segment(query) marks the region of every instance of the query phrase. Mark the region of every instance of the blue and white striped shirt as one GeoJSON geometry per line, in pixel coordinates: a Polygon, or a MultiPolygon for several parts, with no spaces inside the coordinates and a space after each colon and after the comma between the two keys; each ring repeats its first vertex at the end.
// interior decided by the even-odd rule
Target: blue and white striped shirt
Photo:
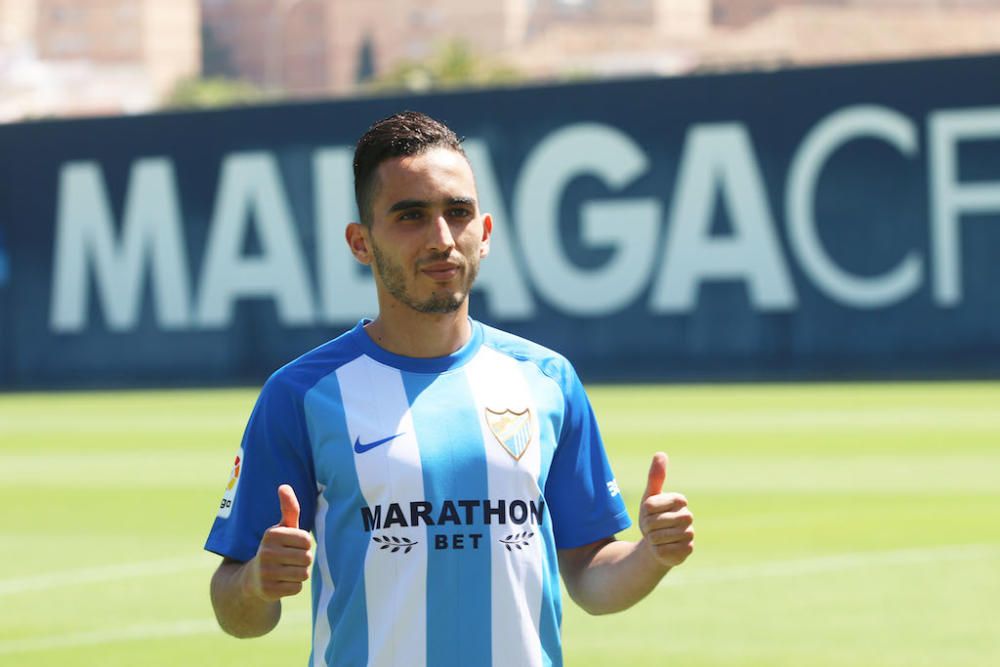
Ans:
{"type": "Polygon", "coordinates": [[[473,321],[470,341],[453,355],[437,358],[410,358],[391,354],[371,341],[362,324],[283,367],[265,383],[246,430],[239,456],[205,549],[242,561],[252,559],[265,530],[280,520],[276,488],[291,483],[301,504],[300,528],[314,532],[317,545],[313,576],[313,665],[439,667],[478,665],[522,667],[562,664],[560,638],[561,607],[556,549],[581,546],[609,536],[631,525],[609,466],[593,413],[576,373],[562,356],[530,342],[473,321]]]}

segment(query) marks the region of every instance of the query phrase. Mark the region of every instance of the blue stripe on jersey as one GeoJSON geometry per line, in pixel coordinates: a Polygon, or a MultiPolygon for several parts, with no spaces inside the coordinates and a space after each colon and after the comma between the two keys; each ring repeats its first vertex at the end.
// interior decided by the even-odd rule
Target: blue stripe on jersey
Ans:
{"type": "Polygon", "coordinates": [[[358,519],[356,508],[364,504],[350,444],[340,388],[335,373],[331,373],[312,388],[305,396],[304,409],[312,444],[339,442],[346,444],[341,447],[326,446],[312,454],[324,473],[324,495],[330,506],[324,526],[316,528],[317,537],[322,534],[327,545],[326,556],[335,591],[327,610],[319,609],[321,575],[314,566],[312,599],[314,626],[319,614],[325,614],[331,628],[330,641],[324,653],[323,665],[365,665],[368,659],[368,631],[364,569],[365,560],[356,556],[367,552],[369,535],[355,529],[358,519]],[[344,503],[344,497],[354,498],[355,502],[344,503]]]}
{"type": "MultiPolygon", "coordinates": [[[[560,631],[562,616],[561,593],[558,565],[558,558],[553,534],[550,530],[541,532],[545,540],[545,554],[546,558],[542,593],[543,597],[539,622],[539,630],[544,664],[561,667],[562,657],[560,631]]],[[[564,407],[560,404],[546,405],[545,400],[556,396],[550,392],[540,391],[538,387],[547,385],[552,381],[535,363],[523,362],[519,365],[525,374],[527,383],[533,390],[533,397],[537,410],[544,414],[560,415],[564,407]]],[[[554,426],[551,422],[540,426],[550,432],[541,436],[539,444],[542,448],[540,464],[539,485],[544,489],[547,482],[558,433],[553,432],[554,426]]],[[[546,506],[544,521],[550,524],[552,519],[546,506]]]]}
{"type": "MultiPolygon", "coordinates": [[[[467,526],[438,525],[428,529],[427,603],[427,665],[435,667],[463,667],[477,656],[489,656],[491,649],[491,568],[489,531],[483,531],[475,549],[467,526]],[[455,548],[457,535],[462,535],[462,550],[455,548]],[[439,549],[437,540],[447,540],[447,548],[439,549]]],[[[455,401],[455,397],[471,396],[471,389],[463,372],[436,375],[404,372],[403,377],[420,452],[426,500],[439,509],[446,500],[454,502],[459,512],[465,511],[457,504],[459,500],[481,500],[488,497],[488,478],[479,417],[472,403],[455,401]]]]}

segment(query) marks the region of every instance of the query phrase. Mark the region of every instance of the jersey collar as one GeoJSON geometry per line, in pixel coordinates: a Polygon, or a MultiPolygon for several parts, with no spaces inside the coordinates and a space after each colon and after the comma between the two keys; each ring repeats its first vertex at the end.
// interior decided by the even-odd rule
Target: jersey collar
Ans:
{"type": "Polygon", "coordinates": [[[461,367],[468,363],[481,347],[483,339],[482,324],[470,318],[471,334],[470,339],[459,349],[453,353],[445,356],[426,358],[411,357],[394,354],[375,343],[366,332],[364,326],[372,321],[365,317],[349,333],[365,355],[383,364],[403,371],[419,373],[441,373],[461,367]]]}

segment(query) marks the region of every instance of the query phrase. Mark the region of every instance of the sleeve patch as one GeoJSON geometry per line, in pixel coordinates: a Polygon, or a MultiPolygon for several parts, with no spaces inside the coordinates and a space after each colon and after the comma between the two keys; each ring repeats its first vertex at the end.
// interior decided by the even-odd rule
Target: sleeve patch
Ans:
{"type": "Polygon", "coordinates": [[[235,458],[228,483],[225,488],[224,493],[219,508],[218,517],[224,519],[229,517],[231,513],[241,474],[244,452],[241,448],[235,458]]]}

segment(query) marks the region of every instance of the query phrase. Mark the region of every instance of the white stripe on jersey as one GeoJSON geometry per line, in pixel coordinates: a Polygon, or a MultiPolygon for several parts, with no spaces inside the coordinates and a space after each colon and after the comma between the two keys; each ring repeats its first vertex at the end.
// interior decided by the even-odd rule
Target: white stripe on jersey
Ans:
{"type": "MultiPolygon", "coordinates": [[[[519,362],[484,346],[465,368],[480,417],[487,455],[489,496],[494,499],[540,499],[542,494],[538,483],[541,463],[537,406],[519,362]],[[531,410],[531,439],[528,448],[517,462],[497,440],[484,417],[486,408],[496,412],[507,410],[520,412],[527,408],[531,410]]],[[[509,522],[505,525],[491,524],[490,543],[492,547],[492,667],[541,667],[542,659],[539,623],[543,586],[545,549],[541,532],[527,522],[520,526],[509,522]],[[498,541],[529,529],[535,534],[522,549],[508,550],[498,541]]]]}
{"type": "MultiPolygon", "coordinates": [[[[340,367],[336,373],[341,393],[351,446],[357,441],[367,444],[399,434],[390,441],[361,453],[354,452],[354,461],[361,491],[369,508],[394,502],[407,503],[424,499],[422,468],[407,397],[400,372],[362,356],[340,367]]],[[[392,536],[420,542],[420,547],[403,557],[370,540],[365,559],[365,582],[368,636],[368,666],[373,667],[391,667],[402,664],[423,667],[426,661],[426,609],[427,535],[425,526],[391,528],[392,536]]]]}
{"type": "Polygon", "coordinates": [[[320,583],[318,599],[314,606],[315,611],[313,639],[313,667],[326,667],[325,654],[328,648],[331,636],[331,628],[329,618],[329,604],[335,589],[330,570],[326,546],[326,522],[329,505],[323,494],[325,488],[321,483],[318,487],[318,504],[314,530],[317,542],[315,560],[320,573],[320,583]]]}

